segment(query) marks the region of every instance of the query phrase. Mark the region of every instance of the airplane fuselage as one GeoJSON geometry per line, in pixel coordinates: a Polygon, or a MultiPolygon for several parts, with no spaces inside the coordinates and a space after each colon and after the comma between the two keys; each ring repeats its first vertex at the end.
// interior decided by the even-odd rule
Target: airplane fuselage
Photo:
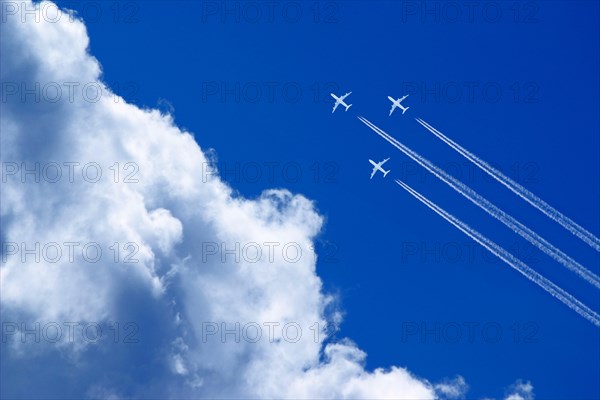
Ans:
{"type": "Polygon", "coordinates": [[[340,100],[339,98],[335,101],[339,104],[347,108],[350,106],[348,105],[342,100],[340,100]]]}
{"type": "Polygon", "coordinates": [[[345,111],[349,111],[347,110],[353,105],[351,104],[346,104],[344,101],[345,98],[349,96],[352,92],[348,92],[342,96],[339,96],[339,97],[332,93],[329,94],[335,99],[335,103],[332,112],[333,114],[339,105],[341,105],[345,107],[345,111]]]}
{"type": "Polygon", "coordinates": [[[403,107],[401,103],[404,99],[408,97],[408,95],[406,95],[401,98],[397,99],[395,99],[388,95],[388,99],[392,102],[392,107],[389,114],[391,116],[393,112],[396,108],[400,108],[401,109],[403,114],[410,108],[408,107],[403,107]]]}
{"type": "Polygon", "coordinates": [[[386,170],[382,168],[382,165],[390,159],[387,159],[379,163],[374,162],[373,160],[369,159],[369,161],[374,167],[371,176],[371,180],[375,174],[376,171],[378,171],[382,172],[384,177],[390,172],[390,170],[386,170]]]}

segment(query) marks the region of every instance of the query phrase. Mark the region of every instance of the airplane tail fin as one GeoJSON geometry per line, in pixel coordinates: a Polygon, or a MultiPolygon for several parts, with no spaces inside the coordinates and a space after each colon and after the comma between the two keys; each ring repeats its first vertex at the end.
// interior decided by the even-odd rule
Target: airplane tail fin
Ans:
{"type": "Polygon", "coordinates": [[[383,173],[384,177],[391,171],[389,170],[388,170],[383,173]]]}
{"type": "Polygon", "coordinates": [[[403,114],[410,108],[408,107],[407,107],[403,109],[403,113],[401,114],[403,114]]]}
{"type": "Polygon", "coordinates": [[[347,106],[345,110],[345,111],[349,111],[347,110],[353,105],[351,104],[347,106]]]}

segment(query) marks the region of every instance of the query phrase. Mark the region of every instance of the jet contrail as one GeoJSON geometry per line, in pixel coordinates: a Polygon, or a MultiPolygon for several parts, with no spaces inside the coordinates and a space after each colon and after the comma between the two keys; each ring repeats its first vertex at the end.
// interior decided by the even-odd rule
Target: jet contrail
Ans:
{"type": "Polygon", "coordinates": [[[543,289],[588,320],[598,327],[600,327],[600,316],[573,296],[534,270],[500,246],[435,204],[403,182],[399,180],[394,181],[428,207],[485,248],[508,264],[510,266],[535,283],[543,289]]]}
{"type": "Polygon", "coordinates": [[[414,151],[398,141],[363,117],[357,117],[365,124],[405,154],[466,198],[524,238],[546,254],[551,257],[576,274],[597,288],[600,288],[600,277],[590,271],[529,228],[499,208],[469,187],[414,151]]]}
{"type": "Polygon", "coordinates": [[[600,252],[600,239],[585,229],[538,197],[521,185],[505,175],[472,153],[471,153],[450,139],[421,119],[417,117],[417,121],[437,137],[463,156],[472,162],[481,169],[520,197],[532,205],[550,218],[554,220],[574,235],[582,240],[596,250],[600,252]]]}

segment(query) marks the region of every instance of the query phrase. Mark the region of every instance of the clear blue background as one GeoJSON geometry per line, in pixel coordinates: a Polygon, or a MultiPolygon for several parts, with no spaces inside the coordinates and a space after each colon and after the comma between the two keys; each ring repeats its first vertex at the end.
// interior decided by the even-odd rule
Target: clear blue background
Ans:
{"type": "Polygon", "coordinates": [[[598,274],[599,255],[470,164],[418,125],[413,118],[420,117],[499,168],[598,236],[600,232],[599,137],[599,3],[595,1],[493,2],[480,2],[471,16],[465,2],[413,2],[277,2],[271,22],[266,2],[227,2],[234,14],[221,14],[222,2],[166,1],[103,3],[101,19],[86,2],[74,4],[88,24],[92,54],[102,62],[105,80],[128,100],[142,106],[172,110],[178,125],[192,132],[203,149],[214,148],[221,168],[240,169],[223,177],[244,196],[254,197],[267,188],[284,187],[313,199],[327,222],[316,246],[321,255],[317,268],[327,291],[339,294],[346,317],[336,337],[350,337],[368,353],[367,368],[401,365],[432,381],[461,374],[470,385],[469,398],[504,395],[504,389],[518,378],[532,381],[537,398],[600,398],[599,330],[488,253],[392,182],[399,177],[518,256],[599,311],[598,293],[418,167],[355,118],[360,114],[439,165],[454,168],[454,174],[598,274]],[[350,111],[331,114],[330,90],[342,93],[352,90],[350,111]],[[397,97],[410,92],[408,113],[389,116],[388,94],[397,97]],[[372,169],[366,160],[390,157],[388,178],[367,179],[372,169]],[[403,328],[412,323],[432,329],[439,323],[440,341],[432,335],[403,337],[403,328]],[[453,260],[454,253],[407,255],[406,247],[459,249],[464,253],[453,260]],[[486,323],[501,327],[503,336],[495,343],[481,329],[486,323]],[[214,94],[207,89],[234,88],[239,83],[241,96],[214,94]],[[463,326],[462,337],[454,343],[442,334],[454,335],[453,323],[463,326]],[[253,175],[255,163],[263,165],[262,177],[253,183],[245,174],[253,175]],[[479,323],[471,344],[464,323],[479,323]],[[277,162],[272,181],[264,162],[277,162]],[[303,176],[293,180],[298,165],[303,176]],[[276,87],[270,99],[267,84],[276,87]],[[257,8],[263,15],[253,23],[257,8]],[[303,15],[294,23],[297,8],[303,15]],[[465,253],[473,246],[473,259],[465,253]],[[217,15],[206,12],[217,6],[217,15]],[[493,102],[498,87],[501,97],[493,102]],[[289,167],[287,180],[282,168],[289,167]],[[471,98],[467,85],[474,87],[471,98]]]}

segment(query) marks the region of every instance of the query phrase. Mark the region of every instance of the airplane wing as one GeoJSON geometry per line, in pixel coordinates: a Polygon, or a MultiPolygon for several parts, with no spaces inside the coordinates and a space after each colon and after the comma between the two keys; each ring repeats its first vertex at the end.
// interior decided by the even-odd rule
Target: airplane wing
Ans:
{"type": "Polygon", "coordinates": [[[396,106],[395,102],[394,105],[393,103],[389,113],[389,116],[391,116],[396,107],[396,106]]]}
{"type": "Polygon", "coordinates": [[[390,161],[390,158],[386,158],[386,159],[379,163],[380,168],[383,164],[385,164],[389,159],[390,161]]]}
{"type": "Polygon", "coordinates": [[[371,174],[370,178],[371,180],[377,171],[377,167],[374,167],[371,174]]]}
{"type": "Polygon", "coordinates": [[[398,102],[401,102],[409,96],[410,95],[406,95],[404,96],[398,100],[400,101],[398,102]]]}
{"type": "Polygon", "coordinates": [[[339,106],[340,102],[338,101],[337,100],[333,107],[332,113],[334,113],[337,107],[339,106]]]}
{"type": "Polygon", "coordinates": [[[345,94],[339,98],[340,103],[342,101],[352,93],[353,92],[349,92],[345,94]]]}

